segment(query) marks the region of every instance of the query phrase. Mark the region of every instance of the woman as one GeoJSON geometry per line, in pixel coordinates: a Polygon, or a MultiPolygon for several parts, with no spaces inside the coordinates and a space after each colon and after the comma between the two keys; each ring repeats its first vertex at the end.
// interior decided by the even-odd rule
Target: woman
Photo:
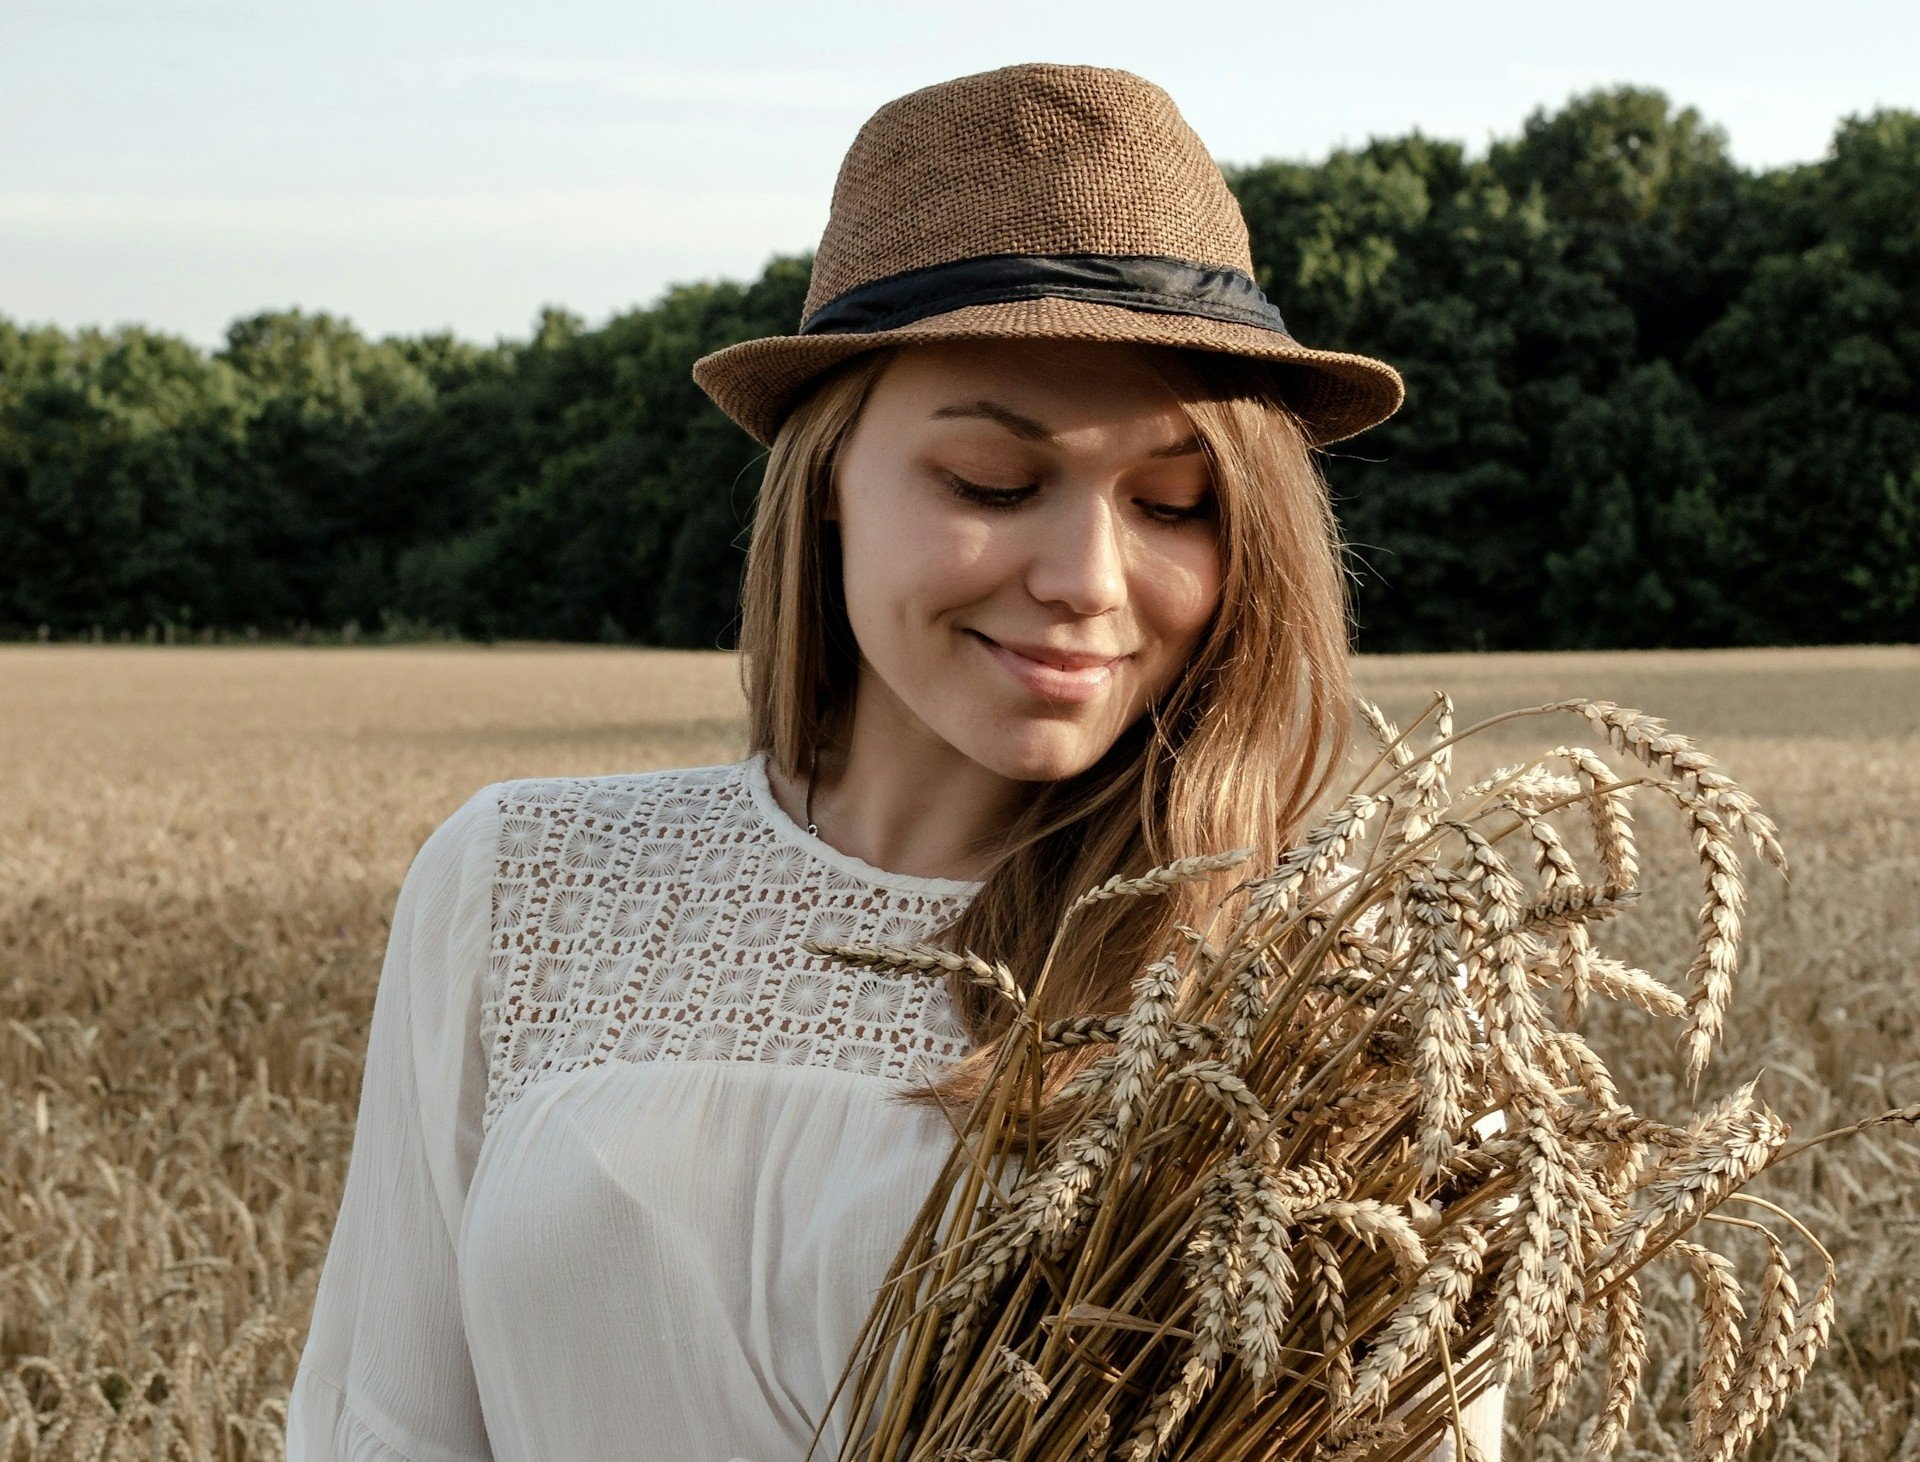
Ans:
{"type": "MultiPolygon", "coordinates": [[[[957,79],[892,101],[864,125],[842,166],[799,332],[730,346],[695,363],[696,380],[771,453],[750,544],[741,642],[753,753],[737,764],[484,787],[427,839],[403,884],[375,1007],[353,1155],[288,1416],[289,1459],[696,1459],[798,1462],[823,1416],[826,1458],[845,1440],[832,1394],[873,1296],[951,1141],[933,1098],[969,1092],[1001,1031],[996,1007],[928,978],[861,971],[805,950],[804,943],[945,937],[1031,972],[1063,902],[1092,883],[1189,853],[1249,845],[1277,857],[1339,765],[1348,732],[1346,624],[1336,529],[1310,450],[1386,418],[1401,402],[1400,378],[1382,362],[1300,346],[1253,283],[1244,222],[1217,169],[1163,91],[1122,71],[1031,63],[957,79]]],[[[1098,958],[1054,966],[1051,1012],[1116,1008],[1143,954],[1221,889],[1097,905],[1098,958]]],[[[1470,1408],[1482,1452],[1498,1451],[1498,1396],[1470,1408]]]]}

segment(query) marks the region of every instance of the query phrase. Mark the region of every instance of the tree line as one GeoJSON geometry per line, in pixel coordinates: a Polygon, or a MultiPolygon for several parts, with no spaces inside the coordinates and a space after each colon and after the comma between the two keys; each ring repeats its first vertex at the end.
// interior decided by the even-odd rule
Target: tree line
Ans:
{"type": "MultiPolygon", "coordinates": [[[[1821,162],[1754,171],[1732,161],[1724,132],[1654,89],[1616,86],[1537,112],[1482,154],[1417,132],[1306,161],[1269,161],[1226,169],[1249,223],[1260,284],[1303,341],[1382,356],[1406,376],[1409,400],[1391,422],[1329,450],[1325,464],[1353,561],[1359,648],[1375,651],[1791,644],[1920,640],[1920,113],[1885,109],[1843,120],[1821,162]]],[[[776,256],[755,281],[683,284],[599,327],[549,307],[528,338],[481,345],[443,334],[370,340],[330,313],[275,311],[236,321],[216,351],[143,327],[65,331],[0,320],[0,635],[97,638],[315,634],[593,640],[730,648],[746,534],[764,454],[693,385],[692,360],[731,341],[795,329],[811,256],[776,256]]]]}

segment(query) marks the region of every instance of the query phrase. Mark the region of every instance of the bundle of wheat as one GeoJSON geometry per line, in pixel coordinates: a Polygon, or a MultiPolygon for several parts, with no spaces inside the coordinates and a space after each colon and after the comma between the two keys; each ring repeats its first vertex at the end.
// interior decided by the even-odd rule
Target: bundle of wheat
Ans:
{"type": "MultiPolygon", "coordinates": [[[[1649,715],[1581,698],[1507,712],[1454,735],[1446,695],[1402,734],[1362,699],[1380,753],[1343,798],[1277,866],[1240,883],[1136,979],[1125,1014],[1050,1020],[1034,1015],[1053,960],[1027,978],[975,955],[922,945],[812,945],[874,966],[958,970],[1013,1004],[1014,1025],[983,1096],[956,1120],[956,1146],[881,1291],[847,1375],[853,1420],[843,1462],[951,1459],[1015,1462],[1423,1458],[1448,1436],[1470,1451],[1460,1408],[1490,1387],[1527,1377],[1531,1425],[1559,1409],[1595,1341],[1609,1372],[1589,1451],[1606,1456],[1625,1435],[1646,1353],[1638,1271],[1658,1258],[1694,1273],[1704,1355],[1690,1397],[1696,1460],[1737,1458],[1781,1410],[1824,1347],[1833,1316],[1833,1261],[1798,1219],[1742,1189],[1790,1151],[1786,1126],[1748,1086],[1675,1122],[1636,1113],[1573,1023],[1594,996],[1684,1021],[1683,1058],[1695,1083],[1706,1067],[1732,992],[1745,894],[1738,838],[1787,875],[1775,825],[1693,742],[1649,715]],[[1599,952],[1592,931],[1638,898],[1633,790],[1655,787],[1686,819],[1706,891],[1682,989],[1599,952]],[[1502,720],[1564,712],[1581,715],[1637,767],[1623,778],[1593,749],[1565,745],[1452,793],[1452,747],[1502,720]],[[1027,1118],[1043,1065],[1068,1053],[1084,1063],[1058,1096],[1071,1118],[1042,1143],[1027,1118]],[[1765,1279],[1748,1293],[1725,1255],[1689,1236],[1702,1223],[1763,1236],[1765,1279]],[[1551,814],[1577,806],[1591,838],[1599,877],[1583,875],[1551,814]],[[1801,1298],[1783,1233],[1821,1266],[1811,1298],[1801,1298]],[[1435,730],[1417,753],[1407,739],[1431,714],[1435,730]]],[[[1184,861],[1083,893],[1060,921],[1055,952],[1089,902],[1150,895],[1245,862],[1244,850],[1184,861]]]]}

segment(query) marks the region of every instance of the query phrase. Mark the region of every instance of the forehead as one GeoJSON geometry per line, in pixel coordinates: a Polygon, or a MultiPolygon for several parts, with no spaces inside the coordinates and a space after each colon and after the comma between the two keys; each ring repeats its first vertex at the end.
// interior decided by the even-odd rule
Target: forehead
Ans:
{"type": "Polygon", "coordinates": [[[980,423],[984,418],[943,415],[941,409],[985,401],[1007,407],[1063,433],[1090,426],[1131,426],[1157,436],[1187,433],[1188,423],[1177,396],[1154,372],[1143,348],[1124,343],[1038,340],[965,340],[919,343],[902,348],[872,386],[868,409],[932,427],[959,422],[980,423]]]}

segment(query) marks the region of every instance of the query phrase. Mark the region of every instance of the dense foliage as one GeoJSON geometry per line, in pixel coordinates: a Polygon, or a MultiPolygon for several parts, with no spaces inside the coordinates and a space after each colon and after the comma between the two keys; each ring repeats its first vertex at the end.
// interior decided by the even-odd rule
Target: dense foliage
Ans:
{"type": "MultiPolygon", "coordinates": [[[[1920,640],[1920,114],[1887,109],[1842,121],[1824,161],[1754,173],[1732,162],[1723,132],[1654,90],[1624,87],[1579,96],[1479,155],[1418,133],[1304,161],[1229,168],[1251,228],[1261,284],[1301,339],[1388,358],[1408,378],[1409,402],[1391,423],[1330,450],[1328,470],[1354,552],[1360,648],[1374,651],[1920,640]]],[[[688,376],[695,357],[736,340],[794,329],[810,259],[778,256],[755,282],[682,285],[596,329],[550,308],[527,340],[480,346],[444,335],[369,341],[338,317],[288,310],[237,321],[215,353],[140,327],[67,333],[0,320],[0,635],[377,633],[619,640],[694,647],[730,646],[746,529],[764,453],[716,410],[688,376]]]]}

